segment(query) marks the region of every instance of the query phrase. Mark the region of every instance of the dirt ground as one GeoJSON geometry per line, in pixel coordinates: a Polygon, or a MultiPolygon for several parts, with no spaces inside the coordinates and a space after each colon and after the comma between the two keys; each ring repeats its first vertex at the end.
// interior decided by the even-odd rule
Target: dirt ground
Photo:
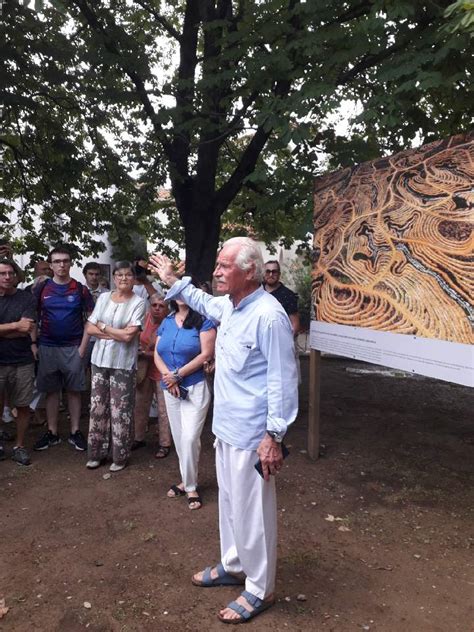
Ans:
{"type": "MultiPolygon", "coordinates": [[[[378,370],[360,374],[368,365],[332,358],[322,360],[322,458],[312,463],[305,452],[307,426],[305,405],[287,440],[291,453],[279,478],[279,547],[277,605],[248,624],[248,629],[414,632],[468,632],[474,630],[473,513],[473,479],[474,459],[473,392],[466,388],[425,378],[382,375],[378,370]]],[[[199,589],[190,585],[190,575],[218,559],[217,495],[210,424],[205,425],[200,482],[205,504],[201,511],[190,512],[184,499],[168,500],[165,495],[168,486],[178,481],[176,455],[161,461],[154,460],[152,433],[147,448],[134,453],[130,467],[104,480],[105,469],[86,471],[84,454],[75,451],[66,443],[33,455],[33,465],[21,468],[9,460],[0,464],[1,507],[0,516],[0,594],[10,611],[0,620],[0,630],[60,632],[223,630],[215,612],[237,595],[233,588],[199,589]]],[[[30,430],[30,446],[39,430],[30,430]]],[[[64,422],[61,431],[65,438],[68,425],[64,422]]]]}

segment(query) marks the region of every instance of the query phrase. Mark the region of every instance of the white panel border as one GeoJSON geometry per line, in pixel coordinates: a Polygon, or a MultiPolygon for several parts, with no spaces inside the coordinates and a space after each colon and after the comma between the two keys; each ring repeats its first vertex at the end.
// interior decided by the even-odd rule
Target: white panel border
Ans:
{"type": "Polygon", "coordinates": [[[393,333],[312,320],[310,334],[310,347],[320,351],[402,370],[467,386],[474,387],[474,346],[471,345],[393,333]]]}

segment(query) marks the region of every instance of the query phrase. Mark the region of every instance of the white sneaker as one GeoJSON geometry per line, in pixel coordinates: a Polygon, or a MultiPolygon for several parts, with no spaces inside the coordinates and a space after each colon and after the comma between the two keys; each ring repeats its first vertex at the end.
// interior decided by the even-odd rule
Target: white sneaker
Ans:
{"type": "Polygon", "coordinates": [[[95,469],[101,466],[101,461],[97,460],[89,460],[88,462],[87,460],[86,467],[89,469],[95,469]]]}
{"type": "Polygon", "coordinates": [[[123,470],[126,466],[126,464],[124,463],[122,464],[112,463],[110,466],[109,470],[112,472],[117,472],[123,470]]]}
{"type": "Polygon", "coordinates": [[[13,416],[11,410],[8,406],[4,406],[3,414],[2,419],[3,423],[9,423],[13,422],[15,418],[13,416]]]}

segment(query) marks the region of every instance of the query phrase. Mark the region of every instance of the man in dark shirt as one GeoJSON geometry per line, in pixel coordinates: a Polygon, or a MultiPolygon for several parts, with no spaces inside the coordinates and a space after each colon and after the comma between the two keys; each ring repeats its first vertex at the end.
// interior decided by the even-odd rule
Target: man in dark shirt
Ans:
{"type": "MultiPolygon", "coordinates": [[[[34,377],[34,361],[36,353],[36,313],[34,299],[30,292],[16,289],[17,274],[13,261],[6,259],[0,259],[0,395],[6,394],[11,407],[16,407],[18,412],[17,419],[17,442],[13,449],[12,459],[20,465],[30,465],[30,459],[24,443],[30,413],[29,406],[32,397],[34,377]]],[[[4,458],[4,449],[0,447],[0,458],[4,458]]]]}
{"type": "Polygon", "coordinates": [[[278,300],[286,312],[290,320],[295,337],[299,332],[300,328],[300,323],[298,311],[298,296],[292,291],[280,282],[281,271],[278,261],[274,260],[270,260],[265,263],[264,274],[264,289],[278,300]]]}

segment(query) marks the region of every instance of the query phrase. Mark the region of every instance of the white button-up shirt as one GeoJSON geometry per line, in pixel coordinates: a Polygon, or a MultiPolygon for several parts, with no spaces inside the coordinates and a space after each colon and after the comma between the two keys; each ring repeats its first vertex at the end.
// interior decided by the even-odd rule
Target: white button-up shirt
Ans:
{"type": "MultiPolygon", "coordinates": [[[[122,329],[129,325],[143,328],[145,312],[145,301],[134,294],[125,302],[117,303],[112,300],[113,292],[108,292],[100,295],[93,311],[87,320],[95,325],[100,321],[112,327],[122,329]]],[[[127,370],[136,369],[139,340],[139,336],[135,336],[130,342],[120,342],[115,340],[97,339],[92,352],[91,363],[99,367],[127,370]]]]}
{"type": "Polygon", "coordinates": [[[216,369],[214,387],[213,433],[221,440],[239,449],[256,450],[267,429],[283,435],[296,417],[298,409],[298,386],[292,327],[288,317],[279,302],[261,287],[246,297],[235,307],[228,296],[214,297],[190,285],[190,277],[185,277],[173,285],[167,294],[167,300],[179,297],[196,311],[220,324],[216,341],[216,369]]]}

